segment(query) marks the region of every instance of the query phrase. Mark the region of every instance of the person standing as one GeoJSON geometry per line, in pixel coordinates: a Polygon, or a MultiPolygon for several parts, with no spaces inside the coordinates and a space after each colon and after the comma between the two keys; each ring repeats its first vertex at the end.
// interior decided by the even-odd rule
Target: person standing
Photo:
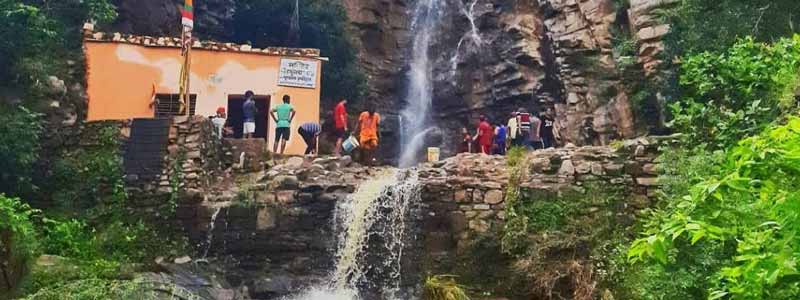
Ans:
{"type": "Polygon", "coordinates": [[[319,124],[312,122],[302,123],[298,129],[298,133],[303,139],[307,146],[305,151],[305,155],[313,154],[317,154],[318,139],[321,132],[321,128],[319,124]]]}
{"type": "Polygon", "coordinates": [[[283,103],[274,108],[271,112],[271,116],[276,124],[275,136],[273,148],[273,153],[277,153],[279,143],[281,144],[280,149],[280,154],[284,153],[287,141],[290,139],[290,126],[292,121],[296,114],[296,112],[290,102],[291,99],[289,95],[283,95],[283,103]]]}
{"type": "Polygon", "coordinates": [[[373,165],[375,161],[374,153],[379,144],[380,135],[379,128],[381,117],[375,110],[374,106],[371,105],[368,110],[361,113],[359,117],[359,122],[358,129],[360,140],[359,139],[362,151],[362,160],[365,165],[373,165]]]}
{"type": "Polygon", "coordinates": [[[542,116],[541,130],[541,136],[544,148],[551,148],[555,147],[555,135],[554,131],[555,125],[555,114],[553,108],[547,108],[542,116]]]}
{"type": "Polygon", "coordinates": [[[494,138],[495,136],[495,146],[494,155],[506,155],[506,146],[507,128],[502,123],[496,124],[494,138]]]}
{"type": "Polygon", "coordinates": [[[333,115],[334,119],[336,142],[334,152],[335,156],[340,156],[343,141],[348,130],[347,113],[346,109],[347,99],[342,98],[339,103],[335,106],[333,115]]]}
{"type": "Polygon", "coordinates": [[[478,142],[481,152],[488,155],[491,155],[491,149],[493,141],[493,130],[491,125],[487,121],[486,117],[482,114],[479,118],[479,122],[475,138],[478,142]]]}
{"type": "Polygon", "coordinates": [[[216,112],[216,114],[211,120],[214,126],[217,137],[221,139],[230,134],[233,131],[227,126],[226,111],[224,107],[219,107],[216,112]]]}
{"type": "Polygon", "coordinates": [[[472,146],[473,142],[472,137],[469,133],[468,129],[464,126],[461,131],[462,133],[462,138],[461,143],[459,149],[459,153],[472,153],[472,146]]]}
{"type": "Polygon", "coordinates": [[[507,123],[507,140],[510,144],[511,147],[517,147],[524,146],[520,143],[519,134],[519,129],[517,121],[517,112],[515,111],[511,113],[507,123]]]}
{"type": "Polygon", "coordinates": [[[245,92],[245,101],[242,107],[243,111],[243,137],[250,140],[255,132],[256,127],[255,120],[258,110],[255,103],[254,98],[254,93],[249,90],[245,92]]]}
{"type": "Polygon", "coordinates": [[[539,149],[541,148],[541,139],[539,135],[539,128],[542,122],[537,117],[533,116],[524,108],[519,108],[517,116],[517,124],[519,128],[519,134],[520,144],[528,148],[539,149]]]}

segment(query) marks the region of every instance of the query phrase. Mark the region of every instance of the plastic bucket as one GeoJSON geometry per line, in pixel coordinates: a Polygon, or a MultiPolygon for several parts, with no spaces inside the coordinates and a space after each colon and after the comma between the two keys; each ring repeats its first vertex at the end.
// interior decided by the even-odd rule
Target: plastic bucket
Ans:
{"type": "Polygon", "coordinates": [[[350,136],[349,138],[345,140],[342,144],[342,147],[345,153],[349,153],[358,148],[360,145],[358,141],[354,136],[350,136]]]}
{"type": "Polygon", "coordinates": [[[436,147],[429,147],[427,150],[428,162],[434,162],[439,161],[440,157],[440,148],[436,147]]]}

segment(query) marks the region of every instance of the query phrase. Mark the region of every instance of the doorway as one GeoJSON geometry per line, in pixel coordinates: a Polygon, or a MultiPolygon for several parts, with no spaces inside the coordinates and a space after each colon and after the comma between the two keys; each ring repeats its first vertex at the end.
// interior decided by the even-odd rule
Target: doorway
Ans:
{"type": "MultiPolygon", "coordinates": [[[[243,137],[243,112],[242,108],[245,99],[244,95],[228,95],[228,122],[233,128],[235,138],[239,139],[243,137]]],[[[270,104],[270,96],[256,95],[254,99],[257,108],[255,124],[256,122],[256,129],[253,137],[267,139],[268,128],[268,116],[270,104]]]]}

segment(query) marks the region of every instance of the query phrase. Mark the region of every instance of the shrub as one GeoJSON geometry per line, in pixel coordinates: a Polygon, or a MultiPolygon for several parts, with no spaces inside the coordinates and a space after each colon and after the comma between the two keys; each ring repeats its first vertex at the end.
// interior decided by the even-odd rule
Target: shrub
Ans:
{"type": "Polygon", "coordinates": [[[39,212],[15,198],[9,198],[0,193],[0,276],[5,280],[0,287],[0,292],[14,288],[14,279],[22,276],[31,260],[35,257],[38,252],[38,242],[37,235],[32,220],[33,216],[39,212]],[[5,286],[10,283],[12,286],[5,286]]]}
{"type": "Polygon", "coordinates": [[[709,278],[698,284],[708,283],[704,297],[711,299],[796,299],[800,294],[797,265],[800,254],[800,194],[796,193],[800,185],[800,118],[792,117],[786,125],[774,127],[757,136],[745,139],[726,153],[724,161],[717,164],[715,173],[694,184],[683,195],[669,201],[665,207],[654,212],[645,226],[643,236],[634,242],[628,254],[632,261],[649,265],[660,264],[670,273],[701,265],[698,278],[709,278]],[[705,257],[710,256],[712,263],[703,263],[705,257]]]}
{"type": "Polygon", "coordinates": [[[783,39],[771,45],[759,43],[750,38],[740,41],[730,49],[718,54],[707,52],[687,57],[683,63],[681,70],[680,83],[685,91],[683,98],[671,106],[674,119],[671,124],[676,130],[685,134],[687,145],[707,144],[712,149],[723,149],[746,136],[758,133],[768,125],[780,119],[782,115],[795,109],[794,89],[798,83],[798,75],[800,71],[800,36],[796,36],[792,39],[783,39]]]}
{"type": "Polygon", "coordinates": [[[423,299],[428,300],[470,300],[463,287],[457,284],[453,276],[438,275],[436,276],[431,276],[426,279],[423,289],[423,299]]]}
{"type": "Polygon", "coordinates": [[[13,195],[19,195],[24,193],[31,192],[31,178],[34,166],[39,157],[40,143],[39,138],[43,129],[40,123],[41,115],[30,111],[24,107],[13,109],[4,109],[0,106],[0,193],[7,193],[13,195]]]}

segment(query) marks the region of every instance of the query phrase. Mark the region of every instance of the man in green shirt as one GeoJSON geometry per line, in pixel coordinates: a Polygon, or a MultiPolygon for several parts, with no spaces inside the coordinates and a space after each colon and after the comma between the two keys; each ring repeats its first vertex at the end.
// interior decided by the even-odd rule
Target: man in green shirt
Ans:
{"type": "Polygon", "coordinates": [[[275,141],[273,147],[273,153],[278,153],[277,151],[279,142],[281,143],[280,154],[283,154],[285,150],[286,144],[290,137],[290,126],[292,121],[296,114],[296,112],[290,102],[290,95],[283,95],[283,103],[275,107],[271,112],[272,119],[276,122],[275,141]]]}

